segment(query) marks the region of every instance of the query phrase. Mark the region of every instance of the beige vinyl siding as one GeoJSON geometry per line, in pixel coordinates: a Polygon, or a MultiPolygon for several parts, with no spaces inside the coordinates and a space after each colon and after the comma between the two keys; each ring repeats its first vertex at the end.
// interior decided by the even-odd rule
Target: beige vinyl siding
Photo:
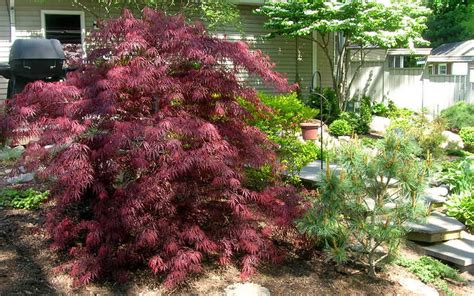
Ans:
{"type": "MultiPolygon", "coordinates": [[[[226,27],[216,32],[217,36],[231,40],[242,40],[248,42],[252,49],[260,49],[264,54],[269,55],[272,62],[276,64],[275,70],[283,74],[287,77],[290,84],[295,82],[298,72],[301,83],[303,93],[309,90],[312,71],[312,42],[307,40],[299,39],[297,48],[295,39],[278,38],[267,40],[262,37],[268,32],[263,27],[265,20],[264,16],[254,15],[253,10],[257,7],[252,5],[241,5],[239,8],[241,12],[242,22],[242,30],[232,27],[226,27]]],[[[82,9],[73,6],[70,1],[60,0],[45,1],[27,0],[16,0],[16,38],[42,38],[41,29],[41,10],[72,10],[81,11],[82,9]]],[[[250,85],[256,87],[259,91],[273,92],[273,88],[254,77],[246,77],[243,75],[245,79],[250,85]]],[[[85,20],[86,30],[92,28],[95,18],[85,11],[85,20]]],[[[4,99],[6,92],[6,86],[0,85],[0,99],[4,99]]],[[[9,52],[9,41],[8,44],[1,46],[0,52],[9,52]]],[[[1,29],[0,34],[4,30],[9,33],[9,24],[7,17],[6,29],[1,29]]],[[[100,15],[100,11],[95,10],[93,11],[100,15]]],[[[2,25],[0,22],[0,29],[2,25]]]]}
{"type": "MultiPolygon", "coordinates": [[[[8,62],[9,49],[10,45],[10,21],[8,12],[9,8],[7,2],[3,1],[0,4],[0,63],[4,63],[8,62]]],[[[6,92],[8,80],[7,80],[0,76],[0,99],[6,98],[6,92]]]]}
{"type": "MultiPolygon", "coordinates": [[[[247,42],[252,49],[258,49],[270,57],[271,61],[276,64],[275,70],[286,76],[290,85],[296,81],[298,72],[301,83],[301,91],[306,92],[309,90],[312,70],[312,44],[309,40],[299,39],[297,41],[293,39],[279,37],[271,39],[263,38],[269,32],[264,29],[265,17],[252,13],[256,6],[239,6],[242,20],[242,27],[239,32],[239,28],[230,27],[226,27],[219,30],[215,33],[218,37],[233,41],[241,40],[247,42]]],[[[254,77],[248,77],[244,76],[248,83],[261,91],[269,92],[273,92],[273,88],[254,77]]]]}
{"type": "MultiPolygon", "coordinates": [[[[81,11],[83,10],[77,6],[75,7],[70,1],[56,0],[40,1],[32,0],[16,0],[15,4],[16,12],[16,39],[29,38],[42,38],[41,25],[41,10],[58,10],[81,11]]],[[[86,30],[91,28],[95,19],[90,15],[86,13],[85,16],[85,22],[86,30]]]]}
{"type": "MultiPolygon", "coordinates": [[[[324,87],[328,87],[332,88],[333,86],[333,82],[331,70],[329,62],[327,57],[324,53],[322,49],[318,46],[317,51],[317,70],[321,75],[321,86],[324,87]]],[[[329,38],[329,52],[331,57],[335,56],[334,55],[334,35],[330,33],[329,38]]],[[[318,33],[318,40],[321,40],[321,38],[318,33]]]]}

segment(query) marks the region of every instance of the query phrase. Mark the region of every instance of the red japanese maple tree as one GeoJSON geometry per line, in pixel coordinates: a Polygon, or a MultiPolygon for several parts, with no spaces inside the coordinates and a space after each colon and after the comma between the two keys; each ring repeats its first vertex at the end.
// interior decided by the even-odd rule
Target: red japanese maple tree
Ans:
{"type": "Polygon", "coordinates": [[[246,43],[229,42],[210,37],[200,24],[187,25],[182,17],[170,17],[147,8],[139,20],[127,11],[119,18],[104,22],[99,30],[92,33],[89,42],[90,52],[77,71],[69,74],[65,82],[50,83],[34,82],[8,103],[7,129],[13,139],[28,137],[38,139],[28,145],[22,161],[49,183],[55,206],[48,214],[46,225],[52,239],[52,248],[68,250],[71,260],[64,265],[79,285],[111,275],[120,280],[127,280],[127,270],[145,263],[153,272],[165,275],[165,285],[172,286],[201,269],[203,260],[217,260],[222,264],[235,262],[241,266],[243,277],[253,274],[260,261],[277,261],[281,255],[270,239],[274,230],[289,226],[299,211],[299,198],[291,188],[275,184],[261,191],[253,191],[244,186],[245,168],[265,165],[277,166],[273,146],[262,132],[246,123],[249,115],[238,102],[240,98],[262,108],[255,91],[239,81],[237,74],[242,70],[257,76],[283,90],[289,89],[286,80],[274,71],[268,58],[258,51],[250,51],[246,43]]]}

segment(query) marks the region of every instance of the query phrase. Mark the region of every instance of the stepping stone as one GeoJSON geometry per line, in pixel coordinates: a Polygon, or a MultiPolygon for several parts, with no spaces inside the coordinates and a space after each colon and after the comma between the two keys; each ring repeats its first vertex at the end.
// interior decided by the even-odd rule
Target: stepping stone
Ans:
{"type": "Polygon", "coordinates": [[[407,239],[414,241],[427,242],[429,243],[445,241],[460,238],[461,231],[465,229],[465,225],[453,218],[447,216],[441,213],[433,212],[427,219],[426,223],[423,224],[419,223],[408,223],[407,228],[411,230],[407,235],[407,239]]]}
{"type": "Polygon", "coordinates": [[[225,290],[225,295],[228,296],[270,296],[270,292],[268,289],[257,284],[251,283],[237,283],[226,287],[225,290]]]}
{"type": "MultiPolygon", "coordinates": [[[[316,161],[309,163],[307,166],[303,167],[301,171],[297,174],[303,182],[304,181],[314,183],[320,183],[322,179],[322,176],[325,176],[326,170],[326,164],[327,163],[323,162],[323,168],[321,171],[321,166],[320,161],[316,161]]],[[[339,166],[335,164],[330,164],[330,170],[333,171],[339,171],[341,170],[339,166]]]]}
{"type": "Polygon", "coordinates": [[[464,232],[462,234],[462,238],[454,240],[450,240],[445,242],[427,246],[421,246],[427,255],[455,264],[459,269],[464,270],[471,269],[474,265],[474,236],[464,232]]]}
{"type": "Polygon", "coordinates": [[[403,278],[399,280],[400,285],[411,292],[413,295],[434,296],[438,296],[439,294],[436,289],[433,288],[416,279],[407,278],[403,278]]]}
{"type": "Polygon", "coordinates": [[[445,187],[430,187],[426,189],[425,188],[424,193],[425,195],[438,196],[444,196],[444,197],[448,195],[448,189],[445,187]]]}

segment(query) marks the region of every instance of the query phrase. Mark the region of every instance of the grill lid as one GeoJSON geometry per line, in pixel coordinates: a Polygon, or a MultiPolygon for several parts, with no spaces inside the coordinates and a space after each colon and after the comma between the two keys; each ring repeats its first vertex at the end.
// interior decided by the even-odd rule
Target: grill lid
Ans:
{"type": "Polygon", "coordinates": [[[58,40],[54,39],[19,39],[14,41],[11,48],[9,57],[10,61],[16,60],[33,59],[54,59],[65,60],[64,52],[61,44],[58,40]]]}

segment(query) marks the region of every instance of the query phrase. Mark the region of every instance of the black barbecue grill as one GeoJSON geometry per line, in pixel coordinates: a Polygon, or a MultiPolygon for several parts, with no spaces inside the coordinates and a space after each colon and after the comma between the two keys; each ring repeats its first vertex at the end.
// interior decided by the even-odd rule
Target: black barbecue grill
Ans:
{"type": "Polygon", "coordinates": [[[9,64],[0,64],[0,75],[9,80],[7,94],[7,98],[11,98],[15,94],[21,92],[28,83],[38,80],[49,81],[58,81],[65,78],[66,71],[63,67],[65,56],[61,43],[55,39],[18,39],[13,44],[10,51],[9,64]]]}

